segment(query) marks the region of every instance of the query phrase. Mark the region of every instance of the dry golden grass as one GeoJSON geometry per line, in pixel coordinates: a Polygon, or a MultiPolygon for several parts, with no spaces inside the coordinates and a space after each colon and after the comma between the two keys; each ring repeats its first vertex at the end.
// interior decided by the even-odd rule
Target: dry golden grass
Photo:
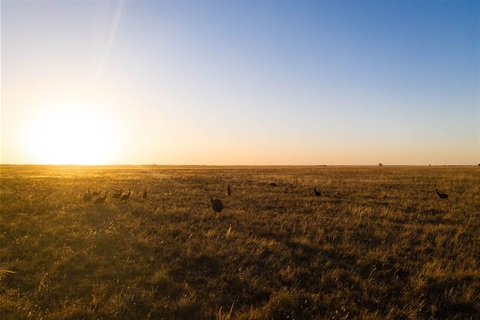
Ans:
{"type": "Polygon", "coordinates": [[[473,167],[97,167],[2,166],[0,193],[0,319],[347,319],[480,319],[480,168],[473,167]],[[83,203],[82,196],[89,189],[103,193],[109,191],[105,204],[83,203]],[[226,207],[217,217],[210,207],[210,196],[221,199],[226,207]],[[112,199],[113,191],[133,192],[128,202],[112,199]],[[449,195],[449,201],[439,200],[434,188],[449,195]],[[232,185],[232,196],[226,196],[227,184],[232,185]],[[313,195],[314,186],[323,194],[319,198],[313,195]],[[148,199],[141,197],[146,188],[148,199]]]}

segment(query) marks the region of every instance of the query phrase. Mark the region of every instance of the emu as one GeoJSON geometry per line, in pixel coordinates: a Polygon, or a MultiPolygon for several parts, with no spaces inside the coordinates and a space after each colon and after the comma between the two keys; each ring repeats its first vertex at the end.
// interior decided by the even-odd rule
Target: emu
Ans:
{"type": "Polygon", "coordinates": [[[147,191],[146,188],[143,194],[143,199],[146,199],[147,197],[147,191]]]}
{"type": "Polygon", "coordinates": [[[315,186],[314,191],[315,196],[321,196],[321,193],[318,191],[317,190],[315,186]]]}
{"type": "Polygon", "coordinates": [[[94,204],[103,204],[105,201],[107,197],[107,193],[106,191],[104,197],[98,198],[94,201],[94,204]]]}
{"type": "Polygon", "coordinates": [[[227,187],[227,195],[230,196],[231,194],[231,188],[229,184],[227,187]]]}
{"type": "Polygon", "coordinates": [[[113,195],[112,197],[115,199],[119,199],[122,195],[122,191],[120,191],[114,194],[113,195]]]}
{"type": "Polygon", "coordinates": [[[90,191],[90,189],[88,189],[88,190],[83,196],[83,201],[88,202],[92,200],[93,196],[90,191]]]}
{"type": "Polygon", "coordinates": [[[444,199],[448,200],[448,195],[443,193],[439,193],[437,189],[435,189],[435,190],[437,194],[440,198],[440,199],[444,199]]]}
{"type": "Polygon", "coordinates": [[[211,197],[210,200],[212,208],[213,209],[215,213],[219,213],[223,210],[224,206],[220,199],[213,199],[213,197],[211,197]]]}
{"type": "Polygon", "coordinates": [[[131,192],[129,189],[129,193],[121,196],[120,199],[120,200],[124,201],[128,200],[131,194],[131,192]]]}

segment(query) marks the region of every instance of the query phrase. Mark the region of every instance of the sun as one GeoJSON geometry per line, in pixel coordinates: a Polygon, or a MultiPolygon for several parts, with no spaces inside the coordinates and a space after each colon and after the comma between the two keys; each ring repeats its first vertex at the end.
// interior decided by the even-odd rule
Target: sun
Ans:
{"type": "Polygon", "coordinates": [[[110,118],[100,112],[101,108],[88,104],[75,103],[69,102],[43,108],[40,108],[41,112],[31,119],[25,139],[28,151],[38,164],[77,164],[82,165],[109,164],[114,161],[119,149],[118,131],[110,118]]]}

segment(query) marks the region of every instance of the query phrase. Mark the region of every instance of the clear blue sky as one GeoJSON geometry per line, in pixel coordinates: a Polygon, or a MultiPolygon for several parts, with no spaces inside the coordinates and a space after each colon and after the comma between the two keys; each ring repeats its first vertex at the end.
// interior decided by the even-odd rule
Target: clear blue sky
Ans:
{"type": "Polygon", "coordinates": [[[480,162],[480,4],[475,1],[310,1],[306,2],[206,1],[2,1],[1,14],[2,42],[2,163],[223,164],[435,164],[474,164],[480,162]],[[83,125],[73,124],[71,118],[80,119],[83,125]]]}

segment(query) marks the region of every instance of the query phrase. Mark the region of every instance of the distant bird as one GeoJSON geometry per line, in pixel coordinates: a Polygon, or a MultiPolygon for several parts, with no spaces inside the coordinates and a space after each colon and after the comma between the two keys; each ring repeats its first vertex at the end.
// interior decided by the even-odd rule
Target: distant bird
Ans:
{"type": "Polygon", "coordinates": [[[94,204],[103,204],[105,201],[107,197],[107,193],[106,191],[104,197],[102,197],[95,199],[94,204]]]}
{"type": "Polygon", "coordinates": [[[230,196],[231,194],[231,188],[229,184],[227,187],[227,195],[230,196]]]}
{"type": "Polygon", "coordinates": [[[112,197],[115,199],[119,199],[122,195],[122,191],[120,191],[114,194],[113,195],[112,197]]]}
{"type": "Polygon", "coordinates": [[[315,186],[314,191],[315,196],[321,196],[321,193],[318,191],[317,190],[315,186]]]}
{"type": "Polygon", "coordinates": [[[90,189],[88,189],[88,190],[83,196],[83,200],[84,202],[88,202],[91,201],[93,197],[90,191],[90,189]]]}
{"type": "Polygon", "coordinates": [[[211,197],[210,200],[212,208],[215,212],[215,213],[219,213],[223,210],[224,206],[221,200],[217,199],[213,199],[213,197],[211,197]]]}
{"type": "Polygon", "coordinates": [[[95,197],[100,195],[100,192],[94,191],[94,192],[91,194],[95,197]]]}
{"type": "Polygon", "coordinates": [[[131,194],[131,192],[129,189],[129,193],[121,196],[120,199],[120,200],[124,201],[128,200],[131,194]]]}
{"type": "Polygon", "coordinates": [[[435,190],[437,194],[440,198],[440,199],[444,199],[448,200],[448,195],[443,193],[439,193],[437,189],[435,189],[435,190]]]}
{"type": "Polygon", "coordinates": [[[143,194],[143,199],[146,199],[147,197],[147,191],[146,188],[143,194]]]}

